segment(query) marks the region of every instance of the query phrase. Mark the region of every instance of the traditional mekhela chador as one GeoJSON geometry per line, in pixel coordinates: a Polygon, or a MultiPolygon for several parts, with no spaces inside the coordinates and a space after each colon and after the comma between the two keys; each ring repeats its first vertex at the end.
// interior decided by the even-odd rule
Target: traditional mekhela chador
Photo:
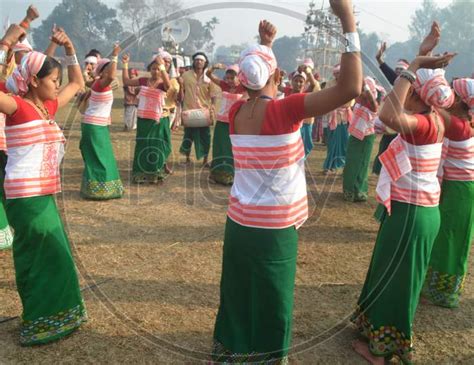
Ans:
{"type": "MultiPolygon", "coordinates": [[[[224,242],[224,258],[221,285],[221,301],[214,332],[215,346],[214,351],[216,361],[227,361],[238,356],[239,361],[264,361],[281,358],[287,355],[291,340],[294,281],[295,277],[298,234],[296,228],[302,226],[308,215],[306,184],[304,169],[304,147],[299,129],[304,118],[304,94],[298,94],[278,101],[268,100],[261,132],[256,135],[244,135],[235,133],[234,119],[245,101],[237,102],[230,111],[230,123],[229,128],[235,167],[234,183],[231,190],[224,242]]],[[[248,49],[242,53],[240,79],[245,87],[254,90],[262,89],[276,70],[276,60],[270,48],[260,45],[248,49]]]]}
{"type": "Polygon", "coordinates": [[[377,92],[375,80],[369,76],[364,79],[365,84],[363,93],[356,99],[356,103],[354,107],[353,115],[349,130],[350,135],[347,150],[346,163],[343,174],[343,189],[344,199],[353,202],[362,202],[367,200],[368,194],[368,180],[370,159],[375,139],[375,135],[374,122],[377,116],[378,105],[377,100],[377,92]]]}
{"type": "Polygon", "coordinates": [[[468,260],[474,232],[474,133],[469,120],[474,116],[474,79],[458,79],[453,82],[453,88],[457,96],[455,104],[449,110],[449,121],[445,136],[443,151],[443,160],[439,171],[442,181],[440,206],[441,220],[441,227],[432,249],[430,261],[423,291],[423,295],[433,303],[440,306],[452,308],[458,306],[468,268],[468,260]]]}
{"type": "MultiPolygon", "coordinates": [[[[381,215],[381,224],[366,279],[358,303],[358,308],[352,319],[359,329],[361,334],[369,340],[368,349],[372,355],[377,357],[398,356],[404,364],[408,364],[412,362],[413,340],[412,329],[413,321],[429,262],[431,249],[439,229],[440,219],[439,209],[440,187],[437,176],[442,150],[444,130],[443,120],[433,107],[445,108],[450,106],[455,98],[444,76],[444,70],[419,69],[416,73],[410,71],[402,75],[389,95],[380,113],[380,120],[401,133],[380,157],[383,166],[376,190],[377,200],[384,206],[384,211],[381,215]],[[405,115],[403,107],[413,113],[405,115]]],[[[363,346],[360,342],[355,349],[363,346]]]]}
{"type": "Polygon", "coordinates": [[[0,110],[7,115],[5,129],[8,152],[5,181],[6,209],[9,222],[14,230],[13,253],[17,287],[23,307],[21,322],[20,341],[22,345],[31,345],[47,343],[65,336],[77,329],[87,318],[80,290],[77,275],[68,239],[55,202],[55,195],[61,191],[59,166],[64,152],[64,136],[54,119],[58,106],[65,105],[81,87],[82,78],[72,45],[67,43],[66,51],[69,76],[69,83],[58,95],[59,85],[60,65],[54,59],[37,52],[30,53],[24,57],[19,67],[9,80],[9,85],[13,85],[18,96],[8,96],[0,92],[2,103],[10,111],[0,110]]]}
{"type": "Polygon", "coordinates": [[[111,112],[114,99],[111,84],[115,78],[117,59],[117,55],[111,60],[103,57],[98,63],[95,70],[97,80],[93,83],[87,109],[84,114],[81,125],[81,135],[80,148],[84,163],[84,168],[81,187],[81,197],[94,200],[105,200],[118,198],[122,197],[124,190],[115,158],[112,143],[110,137],[109,127],[111,123],[111,112]]]}

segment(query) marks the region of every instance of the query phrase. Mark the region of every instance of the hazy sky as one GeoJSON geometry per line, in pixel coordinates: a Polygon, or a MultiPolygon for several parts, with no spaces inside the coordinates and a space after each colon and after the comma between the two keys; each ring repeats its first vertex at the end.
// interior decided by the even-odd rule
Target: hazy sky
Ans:
{"type": "MultiPolygon", "coordinates": [[[[287,16],[264,11],[237,9],[227,9],[210,11],[194,15],[196,19],[207,20],[213,16],[219,18],[220,24],[216,29],[215,36],[217,45],[236,44],[252,41],[257,32],[256,28],[259,19],[265,18],[275,23],[279,29],[279,36],[286,35],[300,35],[303,31],[303,23],[287,16]]],[[[409,36],[408,26],[411,16],[423,0],[353,0],[357,10],[361,28],[365,31],[376,32],[390,43],[407,40],[409,36]]],[[[11,21],[18,21],[23,17],[26,7],[33,1],[41,13],[41,18],[45,18],[61,0],[28,0],[0,0],[0,23],[9,14],[11,21]]],[[[282,7],[305,14],[308,7],[309,1],[261,0],[256,2],[282,7]]],[[[228,2],[229,1],[182,0],[184,7],[191,7],[204,4],[228,2]]],[[[449,4],[451,0],[437,0],[438,6],[443,7],[449,4]]],[[[119,0],[107,0],[102,1],[110,6],[115,6],[119,0]]],[[[319,7],[323,0],[315,0],[319,7]]],[[[330,1],[325,0],[325,5],[330,1]]]]}

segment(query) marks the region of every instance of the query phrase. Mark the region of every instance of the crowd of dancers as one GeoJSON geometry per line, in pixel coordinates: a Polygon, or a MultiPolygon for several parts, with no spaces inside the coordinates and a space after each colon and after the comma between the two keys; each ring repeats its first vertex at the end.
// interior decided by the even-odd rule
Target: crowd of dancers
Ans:
{"type": "Polygon", "coordinates": [[[285,79],[285,73],[279,67],[271,48],[278,29],[266,20],[259,22],[260,43],[243,50],[238,64],[227,66],[221,64],[211,65],[206,54],[197,52],[189,69],[176,68],[172,55],[161,48],[147,66],[148,76],[140,77],[138,71],[129,67],[131,57],[114,44],[111,58],[103,58],[96,49],[87,54],[82,71],[71,40],[61,27],[53,27],[50,46],[44,53],[33,50],[25,37],[30,23],[40,15],[32,5],[22,23],[11,25],[0,41],[0,105],[1,127],[0,142],[4,195],[0,211],[0,246],[6,248],[12,246],[17,288],[23,307],[19,342],[26,346],[48,343],[72,333],[87,319],[70,245],[54,198],[61,190],[59,169],[64,153],[65,138],[55,119],[56,112],[74,101],[82,114],[80,148],[84,163],[80,196],[92,200],[120,199],[125,192],[114,155],[109,129],[120,53],[124,94],[124,129],[137,131],[132,171],[133,184],[159,183],[173,172],[167,162],[171,153],[171,130],[185,127],[180,151],[190,164],[193,143],[196,158],[210,169],[210,180],[231,187],[224,240],[220,300],[215,326],[211,360],[216,363],[287,363],[291,342],[298,231],[308,217],[305,163],[311,152],[314,138],[327,144],[327,155],[323,168],[327,175],[343,167],[343,193],[348,203],[367,201],[370,161],[376,134],[383,134],[373,170],[379,177],[375,197],[380,204],[375,213],[380,226],[364,285],[351,320],[364,339],[353,342],[354,350],[374,365],[396,355],[405,365],[413,362],[413,321],[420,298],[439,306],[451,308],[459,307],[473,233],[474,203],[474,79],[466,77],[447,82],[444,71],[456,54],[432,55],[442,35],[439,25],[434,22],[413,61],[399,60],[394,71],[383,61],[384,43],[376,56],[381,69],[394,89],[386,91],[375,78],[363,75],[360,44],[351,0],[330,1],[333,12],[339,18],[347,43],[339,64],[334,66],[334,79],[320,84],[313,63],[309,58],[285,79]],[[65,49],[61,63],[53,56],[58,46],[65,49]],[[63,65],[67,68],[67,81],[61,86],[63,65]],[[211,127],[215,123],[210,162],[211,127]],[[224,79],[216,75],[216,70],[224,70],[224,79]]]}

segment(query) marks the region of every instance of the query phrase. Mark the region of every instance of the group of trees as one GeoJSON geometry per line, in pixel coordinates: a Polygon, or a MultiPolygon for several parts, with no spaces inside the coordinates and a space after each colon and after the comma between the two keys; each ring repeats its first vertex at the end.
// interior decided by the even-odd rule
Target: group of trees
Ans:
{"type": "MultiPolygon", "coordinates": [[[[135,61],[148,62],[153,52],[162,45],[161,40],[161,28],[156,29],[144,36],[140,32],[143,27],[160,19],[164,19],[171,14],[182,11],[183,16],[187,16],[178,0],[123,0],[119,2],[116,9],[108,6],[101,0],[63,0],[39,26],[33,30],[33,40],[37,49],[46,49],[53,25],[63,27],[73,40],[79,55],[85,55],[91,48],[97,48],[105,54],[112,49],[112,43],[126,39],[134,34],[138,40],[129,51],[135,61]]],[[[214,50],[215,44],[213,40],[213,32],[219,21],[215,17],[204,23],[192,18],[188,18],[191,30],[189,38],[180,46],[185,49],[187,53],[192,53],[198,50],[204,50],[211,54],[214,50]]]]}
{"type": "MultiPolygon", "coordinates": [[[[160,28],[144,37],[140,37],[140,31],[144,26],[178,11],[182,11],[182,4],[177,0],[120,0],[116,9],[108,7],[102,0],[62,0],[45,20],[33,32],[33,39],[37,49],[46,49],[53,24],[63,27],[74,41],[79,54],[85,54],[90,48],[97,48],[106,53],[111,49],[113,41],[122,40],[134,34],[139,40],[131,50],[133,60],[146,62],[150,59],[152,51],[161,45],[160,28]]],[[[470,76],[474,70],[472,64],[474,52],[474,0],[454,0],[445,7],[441,8],[432,0],[424,0],[421,6],[413,15],[409,26],[411,37],[408,41],[395,43],[387,50],[386,61],[392,65],[400,58],[412,59],[416,55],[419,43],[429,29],[432,21],[437,19],[442,29],[442,39],[438,49],[442,51],[452,51],[460,53],[448,69],[448,76],[470,76]]],[[[212,55],[215,47],[213,33],[219,21],[215,17],[204,23],[194,18],[187,18],[191,28],[190,37],[181,46],[189,54],[201,49],[212,55]]],[[[281,67],[287,70],[296,69],[296,55],[302,54],[302,37],[294,37],[282,36],[275,41],[274,50],[281,67]]],[[[366,55],[373,58],[382,39],[375,33],[365,33],[361,31],[362,48],[366,55]]],[[[222,55],[233,54],[238,45],[220,48],[222,55]]]]}
{"type": "Polygon", "coordinates": [[[392,64],[396,62],[398,58],[403,58],[412,59],[417,53],[419,45],[421,41],[429,30],[433,20],[437,20],[440,24],[442,31],[442,35],[440,44],[437,49],[438,52],[450,51],[459,53],[458,54],[446,71],[449,78],[454,77],[466,76],[470,77],[474,71],[473,63],[474,55],[474,0],[453,0],[447,7],[439,8],[433,0],[424,0],[421,7],[416,11],[411,20],[410,29],[411,39],[405,42],[397,43],[393,44],[387,51],[386,61],[392,64]]]}

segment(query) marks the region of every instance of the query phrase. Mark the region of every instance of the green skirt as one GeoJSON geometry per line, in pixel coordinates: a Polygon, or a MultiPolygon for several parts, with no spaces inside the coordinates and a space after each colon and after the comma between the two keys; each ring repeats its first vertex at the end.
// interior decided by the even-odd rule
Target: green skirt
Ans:
{"type": "Polygon", "coordinates": [[[204,157],[207,157],[209,153],[211,140],[211,136],[210,127],[206,127],[186,128],[185,126],[183,140],[180,149],[180,153],[189,156],[191,152],[192,145],[194,142],[195,148],[196,159],[199,160],[204,157]]]}
{"type": "Polygon", "coordinates": [[[261,229],[242,226],[227,218],[223,252],[223,264],[220,291],[220,303],[214,331],[214,342],[213,357],[216,362],[250,362],[261,361],[268,363],[278,359],[286,359],[291,343],[292,319],[296,267],[298,234],[294,227],[283,229],[261,229]]]}
{"type": "Polygon", "coordinates": [[[357,202],[366,201],[368,197],[368,180],[370,159],[375,139],[375,135],[371,135],[365,137],[362,141],[352,136],[350,136],[348,144],[346,162],[343,173],[343,187],[344,199],[353,202],[357,202]]]}
{"type": "Polygon", "coordinates": [[[433,247],[431,258],[422,294],[434,304],[445,307],[453,308],[459,306],[459,301],[467,271],[469,254],[474,232],[474,181],[448,181],[443,181],[440,206],[441,226],[433,247]]]}
{"type": "Polygon", "coordinates": [[[163,169],[166,162],[171,152],[171,134],[169,122],[169,117],[160,118],[160,124],[155,121],[156,120],[139,118],[137,120],[137,131],[132,173],[132,178],[134,182],[145,182],[154,183],[163,179],[165,175],[163,169]]]}
{"type": "Polygon", "coordinates": [[[338,169],[344,167],[346,160],[346,155],[348,138],[349,136],[348,131],[348,127],[347,122],[343,124],[339,124],[335,130],[328,130],[327,143],[327,155],[323,165],[323,169],[327,171],[332,170],[338,169]]]}
{"type": "Polygon", "coordinates": [[[223,185],[232,185],[234,176],[234,163],[232,150],[232,146],[229,134],[229,124],[223,122],[217,121],[214,132],[213,140],[212,159],[210,178],[216,182],[223,185]]]}
{"type": "Polygon", "coordinates": [[[386,135],[384,134],[381,139],[380,141],[379,148],[377,155],[374,161],[373,166],[372,172],[377,175],[379,175],[381,171],[382,166],[379,157],[388,147],[392,141],[397,135],[397,134],[390,135],[386,135]]]}
{"type": "Polygon", "coordinates": [[[5,210],[5,200],[4,185],[5,169],[7,160],[7,156],[4,151],[0,151],[0,250],[11,249],[13,240],[13,235],[10,227],[8,221],[5,210]]]}
{"type": "Polygon", "coordinates": [[[11,225],[15,232],[13,244],[13,256],[17,287],[23,308],[23,312],[21,320],[20,343],[25,346],[48,343],[70,334],[87,320],[76,271],[68,239],[58,212],[54,196],[49,195],[36,197],[6,200],[6,206],[7,214],[11,225]]]}
{"type": "Polygon", "coordinates": [[[358,307],[351,320],[357,325],[361,334],[369,340],[369,349],[373,355],[383,357],[398,356],[404,364],[410,364],[412,360],[412,325],[429,262],[431,250],[440,226],[440,216],[438,207],[423,207],[392,201],[392,212],[391,217],[384,213],[367,275],[358,303],[358,307]]]}
{"type": "Polygon", "coordinates": [[[301,134],[304,146],[305,154],[305,159],[306,159],[313,149],[314,147],[313,139],[312,138],[313,124],[303,123],[300,129],[301,134]]]}
{"type": "Polygon", "coordinates": [[[81,134],[80,149],[85,164],[81,187],[81,196],[86,199],[99,200],[104,200],[118,198],[122,197],[124,190],[120,177],[117,166],[110,137],[109,128],[106,126],[100,126],[82,123],[81,128],[82,136],[81,134]]]}

